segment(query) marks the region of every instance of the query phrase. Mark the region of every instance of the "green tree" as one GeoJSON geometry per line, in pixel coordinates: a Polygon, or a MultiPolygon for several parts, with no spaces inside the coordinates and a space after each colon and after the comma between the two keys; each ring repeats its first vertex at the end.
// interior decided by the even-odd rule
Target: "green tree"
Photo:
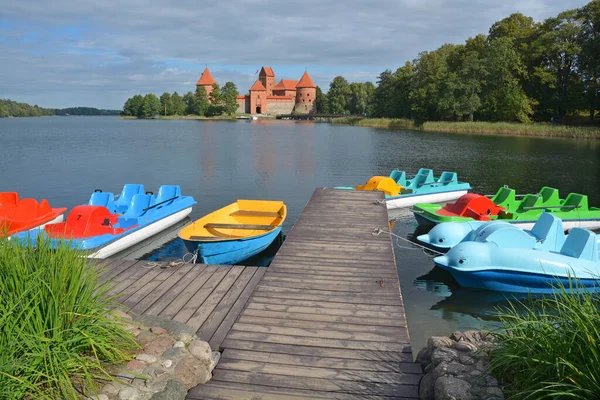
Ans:
{"type": "Polygon", "coordinates": [[[169,93],[165,92],[160,96],[161,110],[164,116],[169,115],[173,115],[173,113],[171,101],[171,96],[169,93]]]}
{"type": "Polygon", "coordinates": [[[194,95],[194,99],[191,113],[197,115],[201,116],[205,116],[210,106],[209,102],[209,98],[204,87],[202,86],[197,86],[196,91],[194,95]]]}
{"type": "Polygon", "coordinates": [[[8,109],[8,107],[4,103],[0,101],[0,118],[6,118],[10,116],[8,109]]]}
{"type": "Polygon", "coordinates": [[[600,0],[593,0],[585,6],[577,10],[577,17],[581,24],[581,28],[580,43],[581,53],[579,54],[577,67],[583,84],[589,112],[590,119],[593,121],[600,96],[600,0]]]}
{"type": "Polygon", "coordinates": [[[144,97],[140,95],[135,95],[128,99],[124,105],[122,115],[127,116],[139,116],[141,113],[141,108],[144,101],[144,97]]]}
{"type": "Polygon", "coordinates": [[[316,112],[319,113],[323,114],[327,114],[330,112],[329,107],[327,95],[323,93],[321,88],[318,86],[316,87],[315,104],[316,112]]]}
{"type": "Polygon", "coordinates": [[[221,91],[220,87],[216,82],[212,86],[212,90],[209,95],[208,99],[210,103],[205,115],[212,116],[222,115],[224,109],[221,95],[221,91]]]}
{"type": "Polygon", "coordinates": [[[186,109],[186,103],[184,102],[182,97],[175,91],[171,96],[171,115],[185,115],[186,109]]]}
{"type": "Polygon", "coordinates": [[[158,98],[155,94],[150,93],[145,96],[144,97],[140,115],[138,115],[142,118],[149,118],[155,115],[160,114],[161,108],[160,100],[158,98]]]}
{"type": "Polygon", "coordinates": [[[226,82],[221,91],[221,100],[223,107],[224,113],[231,115],[235,114],[238,108],[237,100],[238,92],[236,85],[232,82],[226,82]]]}
{"type": "Polygon", "coordinates": [[[347,104],[349,98],[351,94],[351,90],[348,83],[346,79],[341,76],[336,76],[330,84],[330,87],[328,92],[328,96],[330,111],[331,113],[336,114],[348,113],[347,104]]]}
{"type": "MultiPolygon", "coordinates": [[[[196,114],[196,96],[191,92],[187,92],[183,97],[183,101],[185,105],[185,114],[188,115],[192,115],[196,114]]],[[[198,91],[197,89],[196,92],[198,91]]]]}
{"type": "Polygon", "coordinates": [[[365,83],[351,83],[349,86],[350,90],[350,94],[348,98],[348,102],[347,107],[351,114],[366,114],[368,110],[367,109],[373,95],[374,90],[374,86],[370,81],[365,83]]]}

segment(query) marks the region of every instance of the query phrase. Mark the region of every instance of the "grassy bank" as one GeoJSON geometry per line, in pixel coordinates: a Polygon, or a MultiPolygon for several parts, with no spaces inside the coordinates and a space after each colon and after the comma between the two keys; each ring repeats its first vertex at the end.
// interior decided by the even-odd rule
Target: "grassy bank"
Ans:
{"type": "MultiPolygon", "coordinates": [[[[236,120],[236,115],[232,116],[226,115],[209,117],[194,115],[188,115],[182,116],[176,115],[178,116],[161,116],[154,118],[150,119],[173,120],[236,120]]],[[[138,117],[130,116],[121,116],[122,119],[139,119],[138,117]]]]}
{"type": "Polygon", "coordinates": [[[544,123],[533,123],[529,124],[498,122],[426,122],[419,126],[413,120],[405,119],[371,118],[363,118],[349,117],[347,118],[336,118],[331,121],[335,124],[341,124],[357,126],[408,129],[419,129],[424,131],[456,133],[508,135],[523,136],[556,137],[586,139],[600,139],[600,128],[596,127],[576,126],[556,125],[544,123]]]}
{"type": "Polygon", "coordinates": [[[98,274],[79,253],[63,245],[54,251],[47,242],[39,241],[35,250],[30,246],[17,246],[15,240],[0,239],[0,350],[0,399],[78,399],[82,391],[91,395],[96,382],[113,379],[104,369],[108,364],[122,362],[128,358],[129,351],[136,346],[134,339],[107,311],[113,304],[104,296],[109,288],[108,284],[100,285],[98,274]]]}
{"type": "Polygon", "coordinates": [[[580,294],[569,294],[565,288],[561,288],[557,293],[538,300],[515,304],[508,310],[500,314],[505,332],[498,334],[499,344],[490,354],[492,372],[504,385],[505,392],[510,398],[519,399],[567,398],[584,399],[598,398],[600,391],[600,321],[599,294],[584,291],[580,294]]]}

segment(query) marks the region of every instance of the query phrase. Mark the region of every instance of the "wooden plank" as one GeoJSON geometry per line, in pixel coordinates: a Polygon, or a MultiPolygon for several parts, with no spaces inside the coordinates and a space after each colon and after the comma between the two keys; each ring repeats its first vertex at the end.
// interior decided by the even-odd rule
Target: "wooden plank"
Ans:
{"type": "Polygon", "coordinates": [[[317,307],[299,306],[291,305],[249,302],[247,309],[283,312],[290,313],[299,313],[337,316],[358,317],[362,317],[388,319],[403,319],[404,315],[403,308],[398,307],[394,312],[382,311],[364,310],[317,307]]]}
{"type": "Polygon", "coordinates": [[[233,349],[227,349],[222,353],[222,357],[227,359],[242,360],[278,364],[294,365],[335,369],[342,370],[377,371],[404,373],[410,373],[420,375],[422,374],[421,365],[411,362],[400,362],[380,361],[360,360],[301,355],[286,354],[233,349]]]}
{"type": "Polygon", "coordinates": [[[401,305],[400,296],[383,296],[343,295],[339,292],[331,291],[307,290],[275,287],[264,284],[260,284],[256,288],[255,294],[275,298],[323,301],[338,301],[348,303],[364,304],[367,300],[370,304],[393,305],[401,305]]]}
{"type": "Polygon", "coordinates": [[[223,341],[222,346],[225,350],[229,349],[248,350],[267,353],[288,354],[294,355],[311,356],[325,358],[335,358],[389,362],[412,362],[412,354],[409,348],[401,352],[392,351],[386,352],[376,352],[369,350],[363,350],[323,347],[318,347],[303,345],[260,342],[248,340],[238,340],[227,338],[223,341]]]}
{"type": "MultiPolygon", "coordinates": [[[[159,315],[172,320],[188,303],[192,298],[209,279],[219,270],[219,266],[211,266],[209,265],[176,297],[159,315]]],[[[195,309],[190,311],[190,316],[195,310],[195,309]]]]}
{"type": "MultiPolygon", "coordinates": [[[[329,275],[323,274],[315,275],[311,273],[301,273],[301,271],[296,271],[296,273],[291,273],[285,270],[279,269],[273,269],[269,268],[269,278],[287,278],[300,279],[306,281],[313,281],[317,282],[328,281],[333,281],[342,283],[344,282],[373,283],[377,283],[381,282],[381,278],[375,271],[369,276],[363,276],[349,275],[343,276],[337,275],[329,275]]],[[[388,278],[387,281],[392,284],[394,280],[388,278]]]]}
{"type": "MultiPolygon", "coordinates": [[[[152,293],[156,288],[177,271],[183,269],[186,271],[188,270],[182,265],[176,267],[160,268],[153,278],[141,287],[135,292],[131,291],[127,293],[124,290],[119,300],[123,304],[132,309],[143,299],[148,295],[152,293]],[[131,293],[129,297],[124,296],[131,293]]],[[[144,278],[151,275],[149,272],[144,278]]]]}
{"type": "Polygon", "coordinates": [[[100,275],[99,284],[102,284],[110,280],[114,283],[118,283],[119,279],[119,275],[123,272],[127,270],[139,261],[122,260],[121,264],[116,265],[111,269],[100,275]]]}
{"type": "Polygon", "coordinates": [[[119,292],[119,296],[118,301],[124,305],[126,300],[133,294],[142,289],[145,285],[153,280],[164,271],[159,267],[146,268],[140,265],[140,270],[136,272],[135,277],[136,279],[131,282],[123,289],[119,292]],[[142,270],[143,267],[147,270],[142,270]]]}
{"type": "Polygon", "coordinates": [[[208,223],[203,226],[206,228],[214,228],[233,229],[256,230],[270,230],[275,228],[277,226],[265,225],[241,224],[236,224],[214,223],[208,223]]]}
{"type": "Polygon", "coordinates": [[[214,333],[230,311],[233,305],[245,288],[258,268],[259,267],[245,267],[245,268],[231,287],[216,306],[210,315],[199,328],[196,333],[200,339],[209,342],[214,333]]]}
{"type": "Polygon", "coordinates": [[[361,310],[368,311],[372,311],[387,312],[392,314],[401,312],[404,309],[398,305],[390,305],[368,304],[360,303],[358,304],[332,301],[319,301],[309,300],[287,299],[273,299],[268,297],[264,297],[256,294],[252,298],[252,302],[257,303],[272,304],[292,306],[338,309],[350,310],[357,311],[361,310]]]}
{"type": "Polygon", "coordinates": [[[275,217],[277,218],[282,216],[277,212],[259,211],[243,210],[239,210],[229,214],[232,216],[248,216],[253,217],[257,216],[264,217],[275,217]]]}
{"type": "Polygon", "coordinates": [[[311,279],[310,281],[303,279],[291,277],[286,277],[272,276],[268,274],[263,277],[263,281],[267,283],[273,283],[287,287],[310,288],[324,288],[327,290],[337,290],[351,292],[398,292],[398,283],[385,285],[385,280],[381,281],[372,280],[372,282],[349,282],[337,280],[317,279],[311,279]]]}
{"type": "Polygon", "coordinates": [[[319,399],[324,399],[327,397],[317,396],[317,392],[311,391],[303,391],[303,395],[296,390],[292,391],[288,389],[270,387],[271,390],[265,390],[263,386],[253,385],[246,385],[240,388],[233,386],[231,382],[219,382],[213,381],[206,384],[197,386],[191,389],[186,395],[186,399],[191,400],[212,400],[210,399],[219,400],[297,400],[310,398],[319,399]]]}
{"type": "Polygon", "coordinates": [[[189,272],[159,298],[146,310],[144,312],[150,315],[158,315],[170,305],[176,298],[184,293],[186,288],[193,283],[198,276],[208,267],[204,264],[192,264],[193,266],[189,272]]]}
{"type": "Polygon", "coordinates": [[[218,328],[208,342],[213,349],[220,347],[227,334],[245,306],[249,298],[252,294],[256,286],[267,270],[267,268],[258,268],[244,290],[240,295],[218,328]]]}
{"type": "Polygon", "coordinates": [[[367,332],[380,333],[388,335],[395,335],[407,338],[407,331],[395,326],[391,327],[353,324],[335,322],[337,323],[314,321],[307,325],[306,321],[299,320],[259,317],[248,315],[241,315],[237,321],[240,323],[247,323],[266,326],[270,325],[288,327],[323,329],[337,330],[353,332],[367,332]]]}
{"type": "Polygon", "coordinates": [[[406,326],[405,318],[384,318],[375,318],[347,316],[321,314],[317,313],[284,312],[280,311],[269,311],[262,309],[257,309],[248,307],[243,311],[242,315],[255,316],[262,316],[270,318],[275,318],[308,321],[335,322],[363,325],[386,326],[394,327],[392,326],[402,327],[406,326]]]}
{"type": "Polygon", "coordinates": [[[197,330],[198,330],[210,315],[220,302],[237,280],[245,269],[247,267],[239,266],[234,266],[229,268],[227,275],[223,278],[202,304],[202,306],[195,311],[191,317],[187,320],[186,324],[197,330]]]}
{"type": "Polygon", "coordinates": [[[186,323],[202,305],[204,302],[227,274],[230,270],[230,267],[216,267],[217,269],[212,275],[185,303],[181,309],[172,319],[179,322],[186,323]]]}
{"type": "Polygon", "coordinates": [[[343,268],[337,270],[333,269],[325,269],[321,267],[305,266],[292,266],[279,264],[275,265],[271,264],[268,269],[273,273],[280,273],[304,275],[320,276],[337,277],[343,278],[344,277],[373,277],[382,278],[386,280],[397,280],[396,272],[381,270],[376,270],[374,271],[362,269],[356,269],[353,271],[346,269],[344,272],[343,268]]]}

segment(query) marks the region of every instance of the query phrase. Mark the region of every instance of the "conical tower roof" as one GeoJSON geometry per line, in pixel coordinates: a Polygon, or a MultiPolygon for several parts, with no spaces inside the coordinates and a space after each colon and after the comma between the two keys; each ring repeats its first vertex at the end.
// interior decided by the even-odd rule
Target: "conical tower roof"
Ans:
{"type": "Polygon", "coordinates": [[[262,83],[261,83],[258,79],[250,89],[250,91],[266,91],[266,89],[262,83]]]}
{"type": "Polygon", "coordinates": [[[196,86],[204,86],[206,85],[211,86],[216,82],[207,67],[206,67],[200,78],[196,84],[196,86]]]}
{"type": "Polygon", "coordinates": [[[299,82],[297,83],[296,88],[316,88],[316,86],[311,78],[308,73],[309,72],[305,72],[302,76],[299,82]]]}

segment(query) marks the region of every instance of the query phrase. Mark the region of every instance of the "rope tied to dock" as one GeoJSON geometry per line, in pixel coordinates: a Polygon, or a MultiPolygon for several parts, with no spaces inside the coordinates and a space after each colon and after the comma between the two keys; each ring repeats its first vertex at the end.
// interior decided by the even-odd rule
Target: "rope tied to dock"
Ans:
{"type": "Polygon", "coordinates": [[[378,199],[373,201],[373,204],[378,205],[385,204],[386,202],[386,200],[384,199],[378,199]]]}
{"type": "Polygon", "coordinates": [[[198,250],[192,253],[189,252],[183,255],[182,259],[177,261],[172,261],[166,264],[161,263],[152,261],[146,263],[141,267],[146,268],[154,268],[158,267],[162,269],[175,268],[187,264],[195,264],[198,256],[198,250]],[[188,261],[185,259],[189,256],[191,256],[188,261]]]}
{"type": "Polygon", "coordinates": [[[410,250],[416,250],[420,248],[426,256],[432,258],[438,255],[444,255],[444,253],[440,252],[419,244],[412,241],[406,238],[400,236],[390,231],[385,230],[378,227],[373,229],[372,236],[378,236],[382,233],[386,233],[390,235],[395,238],[395,246],[399,248],[410,250]],[[407,242],[413,246],[417,247],[417,248],[402,246],[400,244],[399,240],[403,240],[403,241],[407,242]],[[434,253],[434,255],[432,256],[426,252],[434,253]]]}

